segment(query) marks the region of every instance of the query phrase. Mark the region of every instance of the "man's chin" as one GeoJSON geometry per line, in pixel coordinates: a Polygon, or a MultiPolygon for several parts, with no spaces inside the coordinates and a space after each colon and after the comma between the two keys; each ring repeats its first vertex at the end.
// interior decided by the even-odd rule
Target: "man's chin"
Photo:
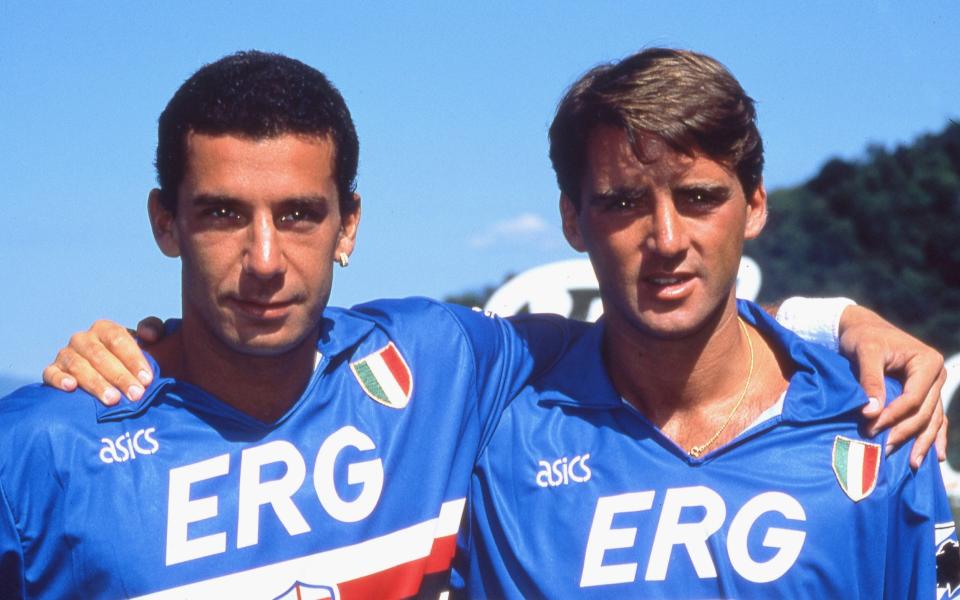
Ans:
{"type": "Polygon", "coordinates": [[[680,314],[670,313],[641,316],[635,320],[635,326],[646,335],[654,339],[666,341],[674,341],[681,340],[695,336],[702,332],[709,322],[709,316],[700,316],[685,314],[680,314]]]}
{"type": "Polygon", "coordinates": [[[696,307],[678,307],[673,310],[656,310],[640,311],[633,320],[636,327],[652,338],[668,341],[673,340],[681,340],[701,335],[706,330],[716,325],[722,317],[725,307],[724,303],[708,308],[702,306],[696,307]]]}
{"type": "Polygon", "coordinates": [[[309,342],[309,335],[296,336],[282,335],[278,333],[271,334],[261,334],[250,336],[229,336],[224,340],[229,348],[236,353],[253,357],[275,357],[285,355],[309,342]]]}

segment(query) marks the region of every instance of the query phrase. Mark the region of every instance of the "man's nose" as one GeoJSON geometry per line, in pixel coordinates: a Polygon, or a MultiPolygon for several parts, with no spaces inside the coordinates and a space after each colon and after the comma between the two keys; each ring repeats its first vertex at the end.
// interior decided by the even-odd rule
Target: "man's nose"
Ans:
{"type": "Polygon", "coordinates": [[[675,256],[685,251],[689,245],[689,239],[684,219],[677,211],[672,199],[666,198],[661,198],[656,200],[653,216],[652,228],[649,235],[647,243],[649,248],[664,256],[675,256]]]}
{"type": "Polygon", "coordinates": [[[243,257],[243,266],[244,272],[262,279],[269,279],[286,272],[286,262],[282,247],[281,240],[271,215],[258,215],[253,221],[249,235],[248,244],[243,257]]]}

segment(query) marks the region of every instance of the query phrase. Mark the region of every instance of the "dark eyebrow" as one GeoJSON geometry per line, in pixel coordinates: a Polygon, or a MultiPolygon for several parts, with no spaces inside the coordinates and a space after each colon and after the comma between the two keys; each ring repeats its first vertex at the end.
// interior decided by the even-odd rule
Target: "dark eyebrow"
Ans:
{"type": "MultiPolygon", "coordinates": [[[[242,199],[227,195],[213,194],[199,194],[192,199],[192,204],[200,207],[213,205],[218,206],[236,206],[246,204],[242,199]]],[[[278,204],[283,207],[312,205],[319,206],[323,206],[328,203],[328,199],[322,195],[307,195],[305,196],[293,196],[282,199],[278,204]]]]}
{"type": "Polygon", "coordinates": [[[237,198],[225,195],[209,194],[200,194],[191,198],[191,204],[195,206],[208,206],[215,205],[219,206],[226,205],[232,206],[242,204],[241,200],[237,198]]]}
{"type": "Polygon", "coordinates": [[[732,189],[728,186],[720,183],[710,182],[692,182],[679,185],[674,187],[674,191],[695,192],[705,192],[713,194],[717,194],[730,195],[732,189]]]}
{"type": "Polygon", "coordinates": [[[326,206],[329,202],[325,196],[319,195],[309,195],[307,196],[294,196],[283,199],[279,204],[283,206],[305,206],[309,205],[318,206],[326,206]]]}
{"type": "Polygon", "coordinates": [[[644,188],[622,187],[594,192],[590,195],[589,200],[591,204],[599,204],[608,203],[612,201],[629,200],[635,201],[641,200],[647,196],[649,191],[644,188]]]}

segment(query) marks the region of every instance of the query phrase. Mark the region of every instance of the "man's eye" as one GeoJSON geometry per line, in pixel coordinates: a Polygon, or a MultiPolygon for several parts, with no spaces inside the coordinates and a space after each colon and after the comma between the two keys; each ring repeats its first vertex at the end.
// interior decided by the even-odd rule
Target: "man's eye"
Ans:
{"type": "Polygon", "coordinates": [[[279,219],[281,223],[313,222],[319,220],[319,216],[316,211],[308,209],[295,209],[283,214],[279,219]]]}
{"type": "Polygon", "coordinates": [[[610,211],[621,211],[636,209],[637,203],[634,199],[624,198],[617,198],[609,201],[606,206],[606,209],[610,211]]]}
{"type": "Polygon", "coordinates": [[[231,209],[226,207],[214,207],[204,211],[204,215],[217,219],[228,219],[235,220],[239,218],[238,213],[231,209]]]}
{"type": "Polygon", "coordinates": [[[688,206],[694,208],[706,209],[723,203],[726,198],[726,194],[720,191],[706,190],[689,190],[684,192],[681,197],[682,202],[688,206]]]}

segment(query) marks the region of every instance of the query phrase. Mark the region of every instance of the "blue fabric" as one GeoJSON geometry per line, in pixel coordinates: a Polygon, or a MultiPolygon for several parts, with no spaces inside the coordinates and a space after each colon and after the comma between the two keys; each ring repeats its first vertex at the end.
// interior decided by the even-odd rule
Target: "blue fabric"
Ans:
{"type": "Polygon", "coordinates": [[[158,375],[142,400],[104,408],[93,397],[72,396],[38,385],[25,387],[0,401],[0,598],[130,597],[169,590],[169,597],[275,598],[314,589],[332,589],[340,598],[390,596],[445,582],[469,480],[481,437],[526,381],[552,364],[574,326],[558,319],[528,318],[512,322],[421,299],[375,302],[349,310],[327,308],[317,348],[321,359],[302,397],[276,423],[260,423],[191,385],[158,375]],[[412,398],[404,409],[389,408],[366,395],[349,365],[378,351],[392,340],[412,372],[412,398]]]}
{"type": "MultiPolygon", "coordinates": [[[[870,441],[858,432],[859,410],[867,400],[845,358],[802,341],[750,303],[739,302],[740,314],[773,344],[786,350],[794,368],[782,411],[699,459],[692,459],[633,408],[623,403],[607,376],[601,355],[602,321],[579,339],[551,371],[525,389],[508,407],[477,461],[469,497],[470,525],[462,532],[454,581],[472,597],[723,598],[929,598],[947,593],[937,585],[937,553],[948,563],[956,558],[956,536],[936,457],[929,456],[916,474],[908,467],[909,447],[881,457],[875,490],[857,502],[845,493],[833,468],[833,447],[838,436],[885,446],[886,434],[870,441]]],[[[888,381],[889,399],[899,395],[899,385],[888,381]]]]}

